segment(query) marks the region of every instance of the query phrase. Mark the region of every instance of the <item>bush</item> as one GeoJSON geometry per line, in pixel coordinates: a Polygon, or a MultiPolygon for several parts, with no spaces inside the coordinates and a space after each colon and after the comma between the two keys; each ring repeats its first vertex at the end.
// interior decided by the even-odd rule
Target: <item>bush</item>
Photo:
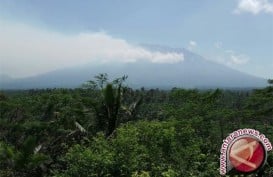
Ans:
{"type": "Polygon", "coordinates": [[[202,154],[200,149],[201,141],[196,137],[194,132],[187,122],[173,120],[160,122],[156,121],[149,122],[145,121],[141,121],[134,123],[129,123],[116,130],[115,136],[110,139],[106,139],[102,134],[98,134],[87,147],[76,145],[70,149],[63,159],[67,164],[67,169],[62,172],[56,172],[55,176],[85,176],[89,177],[122,176],[162,176],[166,177],[171,176],[201,176],[202,171],[200,171],[202,163],[194,163],[201,160],[205,161],[206,156],[202,154]]]}

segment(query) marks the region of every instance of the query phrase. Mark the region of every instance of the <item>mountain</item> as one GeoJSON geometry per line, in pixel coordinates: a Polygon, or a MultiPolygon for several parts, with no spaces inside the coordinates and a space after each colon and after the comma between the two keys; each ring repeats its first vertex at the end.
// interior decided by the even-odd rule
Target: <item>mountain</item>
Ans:
{"type": "Polygon", "coordinates": [[[146,48],[153,51],[183,53],[184,57],[184,61],[172,64],[164,63],[154,63],[144,60],[138,61],[134,63],[112,63],[97,65],[86,65],[78,67],[68,68],[54,71],[27,78],[19,79],[3,79],[0,76],[0,89],[18,89],[41,88],[48,88],[61,87],[72,88],[81,86],[85,81],[93,79],[94,76],[100,73],[106,73],[113,78],[119,77],[123,75],[128,75],[128,80],[127,82],[129,86],[134,87],[165,88],[179,87],[188,88],[213,88],[217,87],[222,88],[254,88],[266,86],[266,80],[235,70],[223,65],[213,62],[202,57],[185,49],[173,48],[151,45],[142,45],[146,48]]]}
{"type": "Polygon", "coordinates": [[[2,81],[3,82],[9,82],[13,80],[14,79],[9,76],[5,74],[0,74],[0,85],[2,81]]]}

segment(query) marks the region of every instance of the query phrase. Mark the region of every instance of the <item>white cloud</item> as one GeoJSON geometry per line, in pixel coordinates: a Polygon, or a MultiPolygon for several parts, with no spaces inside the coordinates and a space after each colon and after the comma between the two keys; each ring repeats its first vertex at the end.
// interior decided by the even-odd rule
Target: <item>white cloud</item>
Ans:
{"type": "Polygon", "coordinates": [[[234,11],[234,13],[239,14],[243,12],[248,12],[256,15],[262,12],[267,13],[273,13],[273,2],[269,2],[268,0],[239,0],[238,3],[237,7],[234,11]]]}
{"type": "Polygon", "coordinates": [[[230,66],[243,65],[248,63],[250,59],[247,55],[243,54],[239,54],[234,51],[235,50],[225,50],[225,52],[227,55],[227,59],[225,60],[225,64],[230,66]]]}
{"type": "Polygon", "coordinates": [[[139,46],[133,45],[122,39],[113,37],[103,32],[96,32],[82,33],[75,35],[66,35],[54,32],[36,28],[30,25],[0,21],[0,62],[1,72],[17,77],[22,77],[42,73],[61,68],[90,63],[113,62],[133,62],[145,59],[157,63],[173,63],[183,61],[184,57],[182,53],[164,53],[157,51],[150,51],[139,46]]]}
{"type": "Polygon", "coordinates": [[[229,60],[227,62],[228,65],[242,65],[248,63],[249,59],[247,56],[243,55],[239,55],[231,54],[229,60]]]}
{"type": "Polygon", "coordinates": [[[223,50],[220,50],[216,53],[218,54],[210,57],[215,59],[213,60],[215,61],[222,64],[229,66],[229,67],[238,68],[242,66],[247,64],[250,60],[250,57],[244,54],[236,52],[237,51],[231,50],[225,50],[224,48],[220,48],[223,50]]]}
{"type": "Polygon", "coordinates": [[[196,42],[191,40],[192,41],[189,41],[188,48],[191,52],[195,47],[196,49],[197,43],[196,42]]]}

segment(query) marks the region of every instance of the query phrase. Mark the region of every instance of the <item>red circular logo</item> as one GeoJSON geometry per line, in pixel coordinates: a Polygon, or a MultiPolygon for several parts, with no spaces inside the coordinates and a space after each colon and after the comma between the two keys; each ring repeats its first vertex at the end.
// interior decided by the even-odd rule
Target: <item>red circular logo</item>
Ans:
{"type": "Polygon", "coordinates": [[[232,145],[229,151],[229,158],[232,165],[236,170],[242,172],[247,173],[252,172],[258,169],[263,165],[266,158],[266,152],[262,143],[256,139],[251,137],[243,137],[238,139],[232,144],[232,145]]]}

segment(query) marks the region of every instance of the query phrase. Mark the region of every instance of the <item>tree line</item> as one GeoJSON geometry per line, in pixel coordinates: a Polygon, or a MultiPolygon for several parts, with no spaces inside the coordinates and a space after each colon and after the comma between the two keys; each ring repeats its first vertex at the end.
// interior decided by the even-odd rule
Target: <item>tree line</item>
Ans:
{"type": "MultiPolygon", "coordinates": [[[[253,128],[263,132],[271,141],[273,137],[273,81],[269,79],[267,88],[248,90],[227,90],[219,89],[205,90],[174,88],[170,90],[150,89],[132,89],[126,85],[126,76],[109,81],[107,74],[100,74],[93,79],[83,84],[83,87],[75,89],[39,89],[11,91],[1,91],[0,96],[0,176],[6,177],[21,176],[44,176],[67,177],[81,176],[100,177],[113,176],[120,177],[147,177],[152,176],[173,177],[177,176],[198,177],[204,177],[219,176],[219,157],[222,140],[230,133],[240,128],[253,128]]],[[[263,169],[247,176],[273,176],[273,155],[270,151],[268,155],[268,160],[263,169]]]]}

